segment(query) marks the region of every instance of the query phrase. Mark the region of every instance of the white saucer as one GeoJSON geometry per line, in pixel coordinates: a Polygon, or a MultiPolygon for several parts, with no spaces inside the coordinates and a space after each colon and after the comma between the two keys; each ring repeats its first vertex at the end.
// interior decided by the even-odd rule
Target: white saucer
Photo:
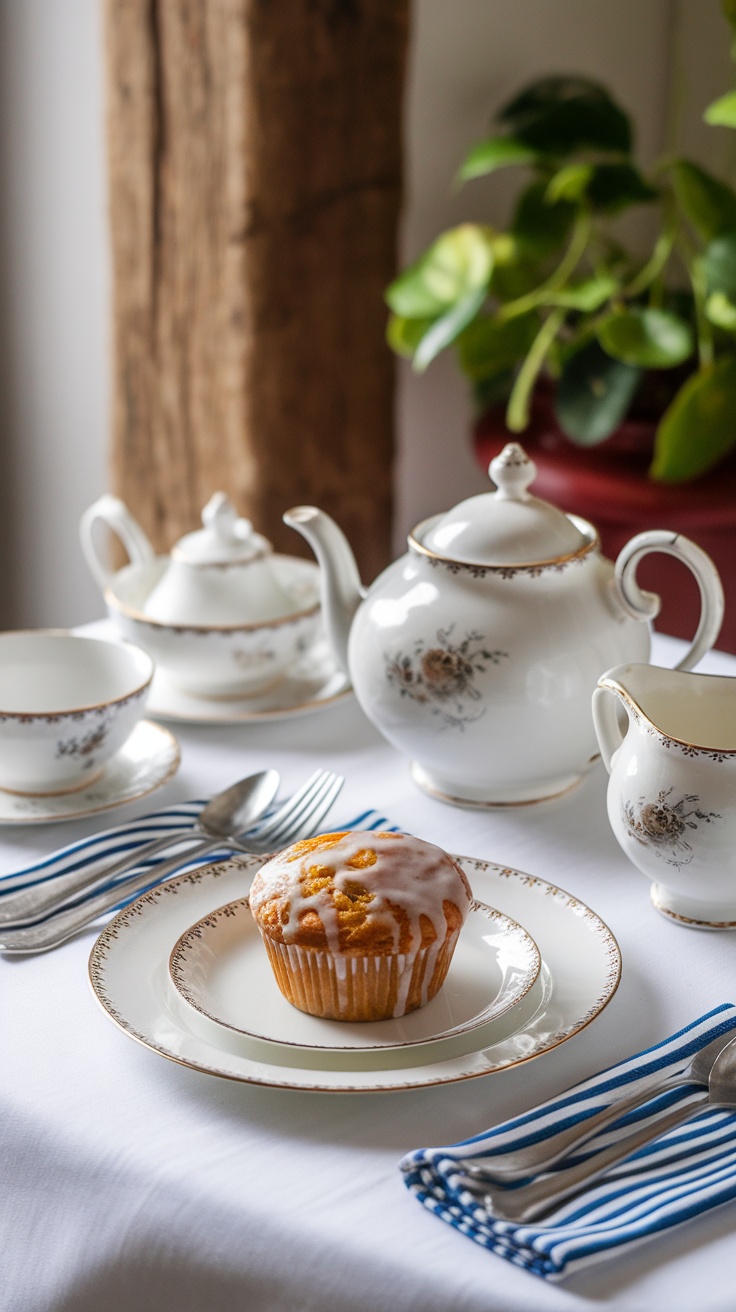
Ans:
{"type": "MultiPolygon", "coordinates": [[[[246,898],[217,909],[191,926],[178,940],[170,956],[169,971],[173,986],[195,1014],[190,1020],[206,1037],[218,1042],[217,1028],[226,1030],[228,1040],[247,1051],[254,1040],[270,1048],[261,1054],[285,1063],[304,1061],[305,1055],[342,1056],[348,1069],[366,1057],[391,1066],[398,1052],[401,1066],[406,1064],[407,1049],[431,1048],[434,1055],[450,1055],[476,1045],[480,1028],[487,1044],[509,1033],[509,1020],[503,1028],[499,1023],[514,1011],[535,985],[542,965],[539,950],[531,937],[516,922],[477,900],[473,902],[458,942],[446,982],[432,1002],[400,1018],[370,1023],[337,1022],[307,1015],[290,1004],[279,991],[246,898]],[[270,1047],[280,1045],[285,1051],[273,1053],[270,1047]]],[[[416,1050],[410,1060],[419,1060],[416,1050]]]]}
{"type": "Polygon", "coordinates": [[[379,1050],[375,1064],[345,1069],[345,1053],[333,1064],[330,1051],[312,1050],[310,1060],[278,1062],[255,1047],[257,1042],[215,1026],[219,1041],[206,1038],[192,1021],[195,1011],[182,1001],[169,980],[168,961],[175,943],[195,921],[208,915],[214,907],[245,897],[262,858],[245,857],[206,866],[171,880],[145,894],[115,916],[102,931],[91,952],[89,967],[90,985],[104,1011],[123,1032],[155,1053],[196,1070],[237,1081],[285,1089],[342,1092],[399,1090],[445,1084],[489,1074],[522,1063],[553,1048],[580,1031],[600,1013],[617,990],[622,962],[615,938],[603,921],[578,899],[541,879],[483,861],[459,857],[475,895],[526,927],[538,945],[544,963],[538,982],[510,1013],[518,1027],[504,1039],[487,1045],[482,1028],[466,1053],[446,1057],[438,1044],[439,1059],[422,1045],[406,1047],[404,1063],[381,1064],[379,1050]],[[524,1016],[528,1000],[532,1013],[524,1016]]]}
{"type": "Polygon", "coordinates": [[[54,823],[83,817],[140,799],[161,786],[175,774],[180,762],[180,751],[178,741],[169,730],[148,720],[139,722],[127,742],[107,764],[99,777],[87,787],[64,794],[37,796],[14,794],[0,790],[0,825],[54,823]]]}
{"type": "Polygon", "coordinates": [[[159,718],[186,723],[222,724],[284,719],[307,714],[320,710],[350,695],[352,690],[346,676],[336,665],[326,643],[322,642],[303,656],[293,670],[274,687],[257,695],[245,698],[206,698],[185,692],[175,687],[161,669],[155,672],[146,712],[159,718]]]}

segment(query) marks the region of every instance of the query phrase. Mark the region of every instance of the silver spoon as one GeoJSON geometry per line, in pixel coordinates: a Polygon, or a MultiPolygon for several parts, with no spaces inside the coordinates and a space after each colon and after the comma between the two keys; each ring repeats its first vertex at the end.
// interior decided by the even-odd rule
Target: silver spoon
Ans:
{"type": "Polygon", "coordinates": [[[643,1128],[583,1162],[519,1189],[487,1188],[484,1192],[484,1201],[489,1211],[497,1218],[525,1223],[551,1212],[565,1199],[582,1191],[591,1181],[617,1162],[627,1158],[641,1147],[706,1110],[736,1107],[736,1038],[721,1050],[711,1068],[707,1091],[703,1091],[697,1100],[671,1110],[643,1128]]]}
{"type": "Polygon", "coordinates": [[[277,771],[269,769],[244,778],[212,798],[202,810],[190,829],[177,833],[170,833],[127,854],[121,859],[90,874],[88,869],[74,871],[4,896],[0,900],[0,927],[11,928],[36,923],[78,893],[88,894],[107,885],[118,876],[146,861],[158,853],[194,839],[198,841],[186,851],[186,857],[201,855],[237,838],[250,828],[267,810],[278,790],[280,777],[277,771]]]}
{"type": "Polygon", "coordinates": [[[659,1072],[637,1081],[636,1092],[622,1097],[614,1097],[609,1105],[588,1117],[545,1138],[518,1149],[492,1156],[476,1164],[466,1164],[464,1168],[466,1174],[486,1181],[490,1184],[521,1180],[546,1170],[575,1151],[594,1135],[647,1101],[677,1085],[689,1083],[707,1086],[714,1062],[720,1053],[734,1038],[734,1031],[720,1035],[695,1053],[684,1067],[663,1078],[659,1072]]]}
{"type": "MultiPolygon", "coordinates": [[[[50,950],[65,942],[78,931],[94,921],[104,912],[120,905],[122,901],[132,902],[134,894],[155,889],[190,858],[186,855],[161,862],[152,868],[115,883],[90,897],[57,910],[41,922],[0,932],[0,952],[21,955],[50,950]]],[[[330,809],[344,782],[343,777],[321,769],[271,817],[263,823],[251,828],[237,840],[228,840],[238,853],[266,855],[299,837],[306,838],[316,833],[321,822],[330,809]]]]}

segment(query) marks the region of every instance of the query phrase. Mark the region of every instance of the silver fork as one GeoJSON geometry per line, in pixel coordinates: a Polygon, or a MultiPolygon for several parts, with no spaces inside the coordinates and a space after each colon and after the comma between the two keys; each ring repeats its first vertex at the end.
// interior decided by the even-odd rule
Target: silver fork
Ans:
{"type": "MultiPolygon", "coordinates": [[[[129,899],[134,893],[146,890],[164,881],[168,875],[188,864],[188,855],[184,853],[128,879],[119,880],[116,884],[92,897],[57,911],[44,921],[30,926],[0,930],[0,951],[11,954],[26,954],[49,950],[61,944],[106,911],[129,899]]],[[[268,854],[300,838],[310,837],[318,832],[321,822],[334,803],[344,783],[344,777],[330,772],[319,771],[271,817],[238,844],[237,851],[249,854],[268,854]]]]}

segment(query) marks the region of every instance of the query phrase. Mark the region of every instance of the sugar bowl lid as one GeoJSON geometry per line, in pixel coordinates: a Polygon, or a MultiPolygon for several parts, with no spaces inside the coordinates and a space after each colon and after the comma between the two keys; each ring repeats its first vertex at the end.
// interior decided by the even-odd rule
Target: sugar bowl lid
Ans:
{"type": "Polygon", "coordinates": [[[215,492],[202,511],[202,528],[187,534],[178,541],[171,551],[172,560],[191,565],[231,565],[248,563],[271,552],[271,545],[266,538],[255,532],[249,520],[238,517],[236,510],[223,492],[215,492]]]}
{"type": "Polygon", "coordinates": [[[428,523],[426,533],[418,539],[425,550],[444,558],[471,564],[498,565],[546,562],[570,556],[583,548],[590,540],[574,520],[549,503],[532,496],[528,490],[536,475],[536,467],[519,443],[508,443],[490,465],[489,474],[496,486],[496,491],[477,495],[462,501],[451,510],[428,523]]]}

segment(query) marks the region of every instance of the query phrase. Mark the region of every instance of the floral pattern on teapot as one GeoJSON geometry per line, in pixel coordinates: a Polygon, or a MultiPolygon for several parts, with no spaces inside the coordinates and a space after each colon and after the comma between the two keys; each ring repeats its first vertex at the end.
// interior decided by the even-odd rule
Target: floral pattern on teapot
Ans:
{"type": "Polygon", "coordinates": [[[453,644],[451,638],[455,625],[437,631],[435,644],[428,648],[423,638],[416,640],[412,653],[384,654],[388,683],[398,688],[399,695],[428,706],[432,715],[439,716],[446,727],[463,729],[466,724],[482,717],[486,709],[476,682],[477,674],[485,672],[489,664],[496,665],[509,653],[489,649],[484,634],[474,631],[466,634],[462,641],[453,644]]]}

